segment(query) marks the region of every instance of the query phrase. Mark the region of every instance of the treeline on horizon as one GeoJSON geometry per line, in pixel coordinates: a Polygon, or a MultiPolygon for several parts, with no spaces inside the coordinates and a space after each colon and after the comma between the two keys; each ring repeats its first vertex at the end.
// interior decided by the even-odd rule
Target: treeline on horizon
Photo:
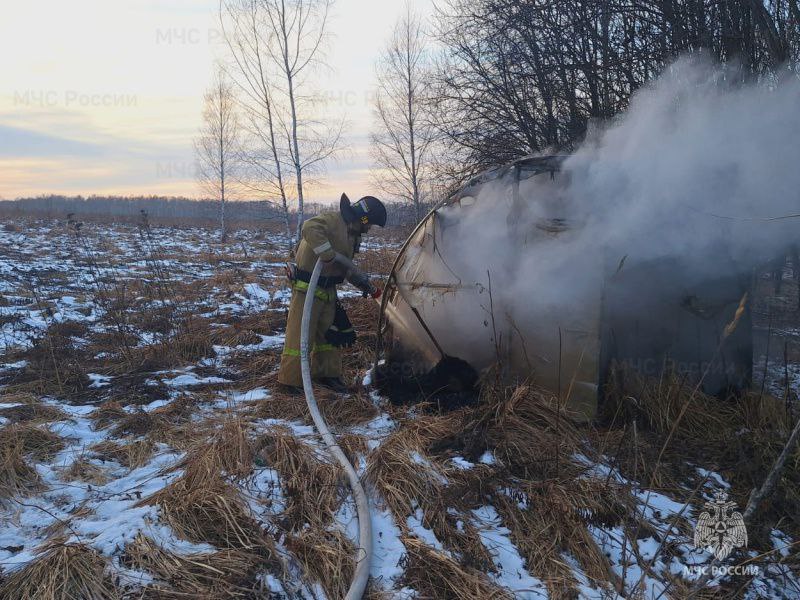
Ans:
{"type": "MultiPolygon", "coordinates": [[[[96,217],[128,221],[141,219],[143,210],[151,221],[162,221],[174,224],[184,221],[194,225],[215,223],[219,215],[219,202],[215,200],[165,196],[69,196],[54,194],[0,201],[0,218],[33,217],[65,220],[71,215],[78,219],[96,217]]],[[[271,202],[263,200],[241,200],[227,203],[226,218],[237,225],[267,225],[283,222],[284,218],[282,208],[271,202]]],[[[390,203],[388,225],[404,226],[414,222],[414,208],[406,204],[390,203]]],[[[306,203],[305,219],[324,211],[336,209],[339,204],[306,203]]],[[[292,220],[296,220],[296,212],[292,210],[292,220]]]]}

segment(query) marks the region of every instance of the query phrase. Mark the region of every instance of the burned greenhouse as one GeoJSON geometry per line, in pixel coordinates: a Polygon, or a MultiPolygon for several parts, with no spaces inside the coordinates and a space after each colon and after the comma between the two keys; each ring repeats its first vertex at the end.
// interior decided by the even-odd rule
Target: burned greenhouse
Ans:
{"type": "Polygon", "coordinates": [[[752,368],[752,338],[749,313],[743,296],[750,286],[750,270],[728,259],[724,246],[713,256],[696,257],[698,261],[717,261],[714,275],[693,268],[692,259],[680,256],[643,257],[600,251],[586,233],[593,215],[583,209],[587,199],[574,197],[569,181],[576,174],[563,168],[566,156],[529,157],[479,175],[461,190],[434,208],[409,236],[393,265],[381,306],[379,351],[382,362],[378,374],[396,390],[399,384],[417,385],[429,392],[458,393],[472,382],[469,366],[475,375],[498,363],[503,377],[530,380],[561,395],[568,407],[583,419],[593,418],[611,364],[622,364],[643,374],[656,376],[668,368],[702,384],[703,391],[718,395],[749,384],[752,368]],[[720,343],[726,326],[735,320],[724,345],[720,343]]]}

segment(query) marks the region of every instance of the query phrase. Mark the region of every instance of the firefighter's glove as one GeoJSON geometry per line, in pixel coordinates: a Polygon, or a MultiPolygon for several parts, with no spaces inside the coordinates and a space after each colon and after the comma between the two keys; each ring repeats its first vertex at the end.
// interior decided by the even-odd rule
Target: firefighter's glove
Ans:
{"type": "Polygon", "coordinates": [[[362,292],[363,297],[368,297],[374,293],[375,289],[367,275],[359,271],[352,271],[348,277],[348,281],[362,292]]]}
{"type": "Polygon", "coordinates": [[[335,314],[333,323],[325,333],[325,337],[327,342],[336,347],[350,347],[355,343],[357,336],[342,304],[337,299],[335,310],[335,314]]]}

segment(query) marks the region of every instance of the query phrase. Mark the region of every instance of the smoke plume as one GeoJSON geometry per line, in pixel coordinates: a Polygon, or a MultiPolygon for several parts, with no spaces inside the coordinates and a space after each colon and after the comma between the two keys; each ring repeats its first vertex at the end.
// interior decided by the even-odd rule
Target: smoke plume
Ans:
{"type": "MultiPolygon", "coordinates": [[[[513,184],[508,177],[482,186],[473,202],[462,201],[439,211],[436,251],[430,260],[418,261],[410,247],[407,277],[426,282],[458,282],[466,287],[451,295],[442,296],[431,290],[408,291],[444,347],[477,364],[489,364],[499,332],[535,340],[551,340],[590,328],[598,315],[604,282],[618,270],[647,268],[648,263],[671,261],[679,266],[682,289],[727,274],[746,273],[763,261],[779,256],[800,237],[800,128],[800,81],[793,79],[772,85],[731,83],[725,68],[686,58],[668,67],[660,78],[633,96],[628,109],[569,157],[554,179],[543,173],[521,182],[519,190],[523,206],[515,205],[513,184]]],[[[528,361],[552,364],[554,349],[538,343],[523,349],[528,361]]]]}

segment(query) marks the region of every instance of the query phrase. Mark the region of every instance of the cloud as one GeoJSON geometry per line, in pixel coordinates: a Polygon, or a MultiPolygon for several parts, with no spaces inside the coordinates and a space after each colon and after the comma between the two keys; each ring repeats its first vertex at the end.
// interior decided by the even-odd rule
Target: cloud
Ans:
{"type": "Polygon", "coordinates": [[[0,157],[64,157],[80,155],[86,157],[96,157],[102,155],[103,151],[102,145],[77,140],[43,133],[29,129],[0,124],[0,157]]]}

